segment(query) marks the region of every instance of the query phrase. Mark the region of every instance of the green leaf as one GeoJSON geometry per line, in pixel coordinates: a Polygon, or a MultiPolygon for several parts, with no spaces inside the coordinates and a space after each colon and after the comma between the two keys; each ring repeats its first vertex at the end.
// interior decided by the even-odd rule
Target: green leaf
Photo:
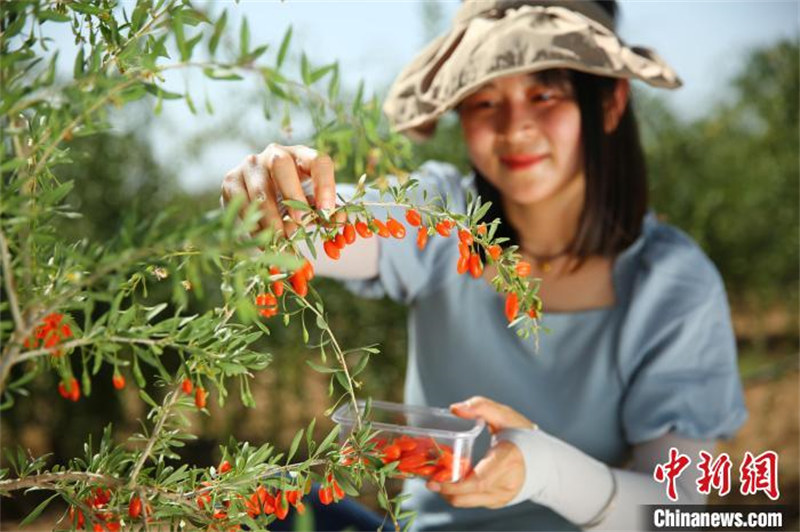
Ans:
{"type": "Polygon", "coordinates": [[[95,15],[102,15],[107,12],[103,10],[94,6],[89,3],[71,2],[68,6],[75,11],[86,14],[95,15]]]}
{"type": "Polygon", "coordinates": [[[290,446],[286,461],[287,466],[295,454],[299,446],[299,444],[304,434],[304,430],[300,429],[296,433],[290,446]]]}
{"type": "Polygon", "coordinates": [[[84,49],[82,46],[78,51],[75,59],[73,71],[73,75],[75,79],[81,78],[85,70],[85,62],[84,49]]]}
{"type": "Polygon", "coordinates": [[[60,495],[57,493],[51,496],[38,505],[19,525],[21,527],[25,526],[29,524],[35,520],[46,508],[53,499],[60,495]]]}
{"type": "Polygon", "coordinates": [[[310,83],[314,83],[324,77],[327,73],[335,70],[336,66],[335,64],[330,64],[332,65],[327,65],[315,70],[311,72],[310,77],[310,83]]]}
{"type": "Polygon", "coordinates": [[[370,358],[368,354],[365,354],[359,361],[355,367],[354,367],[350,373],[352,377],[356,376],[364,370],[370,358]]]}
{"type": "Polygon", "coordinates": [[[250,42],[250,34],[248,22],[246,18],[244,18],[241,25],[240,30],[239,40],[240,50],[240,56],[245,57],[248,53],[250,42]]]}
{"type": "Polygon", "coordinates": [[[289,208],[306,212],[312,212],[313,208],[306,203],[298,200],[287,199],[283,199],[282,202],[289,208]]]}
{"type": "Polygon", "coordinates": [[[171,100],[184,98],[182,94],[168,91],[165,90],[160,87],[153,84],[145,83],[144,86],[145,90],[149,93],[157,96],[160,98],[171,100]]]}
{"type": "Polygon", "coordinates": [[[319,451],[322,452],[327,449],[338,435],[341,429],[341,425],[336,424],[330,432],[320,444],[318,448],[319,451]]]}
{"type": "Polygon", "coordinates": [[[227,9],[225,9],[219,19],[215,22],[213,33],[208,45],[209,52],[213,55],[215,54],[216,50],[227,23],[227,9]]]}
{"type": "Polygon", "coordinates": [[[309,63],[307,57],[304,52],[301,56],[301,76],[304,84],[307,86],[311,85],[311,73],[309,63]]]}
{"type": "Polygon", "coordinates": [[[276,68],[280,68],[284,62],[292,35],[292,26],[289,27],[281,43],[279,50],[276,63],[276,68]]]}
{"type": "Polygon", "coordinates": [[[53,10],[41,10],[37,15],[38,19],[42,22],[48,20],[56,22],[69,22],[73,19],[71,17],[65,14],[59,13],[53,10]]]}

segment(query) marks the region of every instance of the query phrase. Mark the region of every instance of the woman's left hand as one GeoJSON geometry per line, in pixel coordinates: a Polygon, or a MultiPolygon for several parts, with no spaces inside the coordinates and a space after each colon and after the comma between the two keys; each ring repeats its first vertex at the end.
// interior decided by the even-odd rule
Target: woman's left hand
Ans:
{"type": "MultiPolygon", "coordinates": [[[[431,490],[437,492],[452,505],[456,507],[474,507],[501,508],[514,498],[522,487],[525,479],[525,466],[522,452],[515,444],[505,441],[500,441],[489,450],[486,455],[465,478],[455,483],[441,483],[430,481],[425,485],[431,490]]],[[[450,409],[457,416],[467,418],[481,418],[486,422],[492,435],[505,428],[536,428],[535,424],[518,412],[507,406],[476,395],[464,402],[451,405],[450,409]]]]}

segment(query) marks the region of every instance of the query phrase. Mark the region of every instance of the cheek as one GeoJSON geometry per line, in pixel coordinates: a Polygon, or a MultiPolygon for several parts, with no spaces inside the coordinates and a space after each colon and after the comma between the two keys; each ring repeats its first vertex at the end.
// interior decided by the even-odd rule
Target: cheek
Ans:
{"type": "Polygon", "coordinates": [[[489,171],[494,151],[494,145],[495,139],[491,129],[469,121],[462,121],[462,131],[464,140],[471,160],[478,168],[481,172],[485,174],[489,171]]]}
{"type": "Polygon", "coordinates": [[[576,105],[571,105],[558,110],[549,117],[548,123],[551,141],[559,154],[560,164],[564,166],[570,166],[569,170],[578,171],[582,164],[582,150],[581,129],[580,112],[576,105]]]}

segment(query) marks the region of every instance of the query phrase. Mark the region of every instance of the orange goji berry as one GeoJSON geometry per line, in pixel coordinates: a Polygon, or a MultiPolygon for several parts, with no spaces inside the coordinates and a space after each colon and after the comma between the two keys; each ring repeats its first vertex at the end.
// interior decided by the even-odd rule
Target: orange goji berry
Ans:
{"type": "MultiPolygon", "coordinates": [[[[284,294],[284,289],[283,282],[280,280],[271,283],[271,288],[273,292],[276,297],[280,297],[284,294]]],[[[272,265],[269,270],[271,275],[278,275],[281,273],[278,267],[272,265]]]]}
{"type": "Polygon", "coordinates": [[[193,385],[192,381],[188,378],[184,378],[181,387],[183,392],[188,395],[192,393],[193,389],[193,385]]]}
{"type": "Polygon", "coordinates": [[[416,210],[412,209],[407,209],[405,217],[409,224],[416,227],[420,226],[422,222],[421,216],[416,210]]]}
{"type": "Polygon", "coordinates": [[[470,273],[473,278],[479,278],[483,273],[483,265],[478,254],[472,253],[469,258],[469,267],[470,273]]]}
{"type": "Polygon", "coordinates": [[[362,238],[370,238],[373,234],[366,222],[358,220],[355,225],[355,229],[362,238]]]}
{"type": "Polygon", "coordinates": [[[201,386],[197,386],[195,393],[195,404],[197,408],[201,409],[205,408],[207,403],[206,398],[207,394],[205,389],[201,386]]]}
{"type": "Polygon", "coordinates": [[[346,244],[351,244],[355,242],[356,238],[356,233],[354,228],[352,224],[348,223],[343,227],[342,233],[346,244]]]}
{"type": "Polygon", "coordinates": [[[279,491],[275,497],[275,502],[274,515],[280,520],[284,520],[288,514],[289,509],[289,505],[279,491]]]}
{"type": "Polygon", "coordinates": [[[470,250],[469,246],[467,245],[463,242],[459,242],[458,246],[459,254],[462,257],[469,257],[471,253],[470,250]]]}
{"type": "Polygon", "coordinates": [[[306,260],[300,270],[303,274],[306,280],[307,281],[311,281],[315,276],[314,268],[310,261],[306,260]]]}
{"type": "Polygon", "coordinates": [[[440,221],[442,222],[438,222],[435,226],[435,230],[442,236],[445,237],[449,237],[450,235],[450,228],[446,221],[440,221]]]}
{"type": "Polygon", "coordinates": [[[482,223],[478,226],[477,231],[477,233],[482,236],[486,235],[487,233],[487,228],[485,224],[483,223],[482,223]]]}
{"type": "Polygon", "coordinates": [[[525,261],[519,261],[515,267],[515,270],[518,275],[522,277],[526,277],[530,275],[532,270],[531,264],[525,261]]]}
{"type": "Polygon", "coordinates": [[[405,226],[392,217],[389,217],[386,224],[389,231],[394,238],[401,239],[405,237],[406,231],[405,226]]]}
{"type": "Polygon", "coordinates": [[[333,240],[326,240],[323,245],[324,251],[331,259],[336,260],[340,259],[340,249],[333,240]]]}
{"type": "Polygon", "coordinates": [[[373,223],[377,229],[377,234],[383,238],[387,238],[392,235],[389,229],[382,221],[374,218],[373,223]]]}
{"type": "Polygon", "coordinates": [[[420,227],[417,237],[417,245],[418,249],[423,250],[427,244],[428,238],[428,233],[426,227],[420,227]]]}
{"type": "Polygon", "coordinates": [[[459,229],[458,234],[459,240],[467,246],[471,246],[474,240],[472,234],[468,231],[463,229],[459,229]]]}
{"type": "Polygon", "coordinates": [[[502,249],[500,245],[495,244],[488,247],[487,250],[488,255],[492,258],[493,261],[498,261],[502,253],[502,249]]]}
{"type": "Polygon", "coordinates": [[[126,383],[125,377],[118,373],[115,373],[112,378],[112,383],[114,388],[118,390],[120,390],[124,388],[126,383]]]}
{"type": "Polygon", "coordinates": [[[509,322],[512,322],[516,316],[519,310],[519,304],[518,297],[516,293],[511,292],[507,295],[505,305],[505,314],[509,322]]]}

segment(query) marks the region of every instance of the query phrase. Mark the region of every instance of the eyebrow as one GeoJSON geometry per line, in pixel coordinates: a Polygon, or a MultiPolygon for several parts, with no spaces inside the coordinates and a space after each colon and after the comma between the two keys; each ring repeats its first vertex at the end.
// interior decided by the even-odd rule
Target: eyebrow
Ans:
{"type": "MultiPolygon", "coordinates": [[[[562,85],[562,84],[553,79],[549,83],[543,79],[545,77],[538,71],[528,73],[527,78],[537,84],[546,86],[551,87],[558,87],[562,85]]],[[[476,92],[485,89],[495,89],[497,88],[492,79],[485,84],[480,87],[476,92]]]]}

